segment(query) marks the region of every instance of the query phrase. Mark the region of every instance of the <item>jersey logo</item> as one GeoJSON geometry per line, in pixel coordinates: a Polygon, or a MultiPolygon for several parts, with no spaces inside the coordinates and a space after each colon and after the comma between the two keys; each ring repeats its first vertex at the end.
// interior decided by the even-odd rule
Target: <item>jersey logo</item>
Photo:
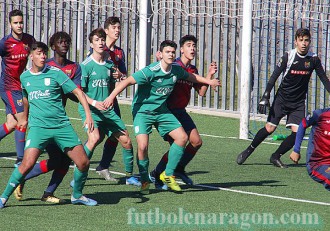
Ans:
{"type": "Polygon", "coordinates": [[[22,106],[23,104],[23,103],[22,99],[18,99],[20,100],[17,100],[17,104],[18,106],[22,106]]]}
{"type": "Polygon", "coordinates": [[[119,56],[115,56],[115,60],[118,61],[120,60],[120,57],[119,56]]]}
{"type": "Polygon", "coordinates": [[[136,126],[134,127],[135,133],[139,133],[139,126],[136,126]]]}
{"type": "Polygon", "coordinates": [[[175,84],[177,80],[177,76],[174,75],[173,77],[173,81],[175,84]]]}
{"type": "Polygon", "coordinates": [[[293,64],[297,64],[298,62],[299,61],[294,61],[293,64]]]}
{"type": "Polygon", "coordinates": [[[68,69],[70,70],[65,70],[65,74],[69,77],[71,76],[72,72],[72,70],[68,69]]]}
{"type": "Polygon", "coordinates": [[[12,44],[10,47],[12,48],[16,46],[18,44],[12,44]]]}
{"type": "Polygon", "coordinates": [[[94,70],[91,75],[97,75],[97,74],[94,70]]]}
{"type": "Polygon", "coordinates": [[[310,62],[305,62],[305,68],[310,68],[310,62]]]}
{"type": "Polygon", "coordinates": [[[30,86],[30,83],[28,81],[26,86],[30,86]]]}
{"type": "Polygon", "coordinates": [[[50,84],[50,78],[45,78],[44,81],[45,86],[49,86],[50,84]]]}
{"type": "Polygon", "coordinates": [[[328,167],[325,171],[326,173],[330,173],[330,167],[328,167]]]}
{"type": "Polygon", "coordinates": [[[162,83],[163,79],[158,79],[157,81],[158,83],[162,83]]]}

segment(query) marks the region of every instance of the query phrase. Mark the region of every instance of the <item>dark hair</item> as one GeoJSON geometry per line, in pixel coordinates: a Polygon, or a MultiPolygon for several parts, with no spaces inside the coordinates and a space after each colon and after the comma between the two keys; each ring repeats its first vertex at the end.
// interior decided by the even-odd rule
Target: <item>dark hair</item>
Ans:
{"type": "Polygon", "coordinates": [[[104,23],[104,29],[106,29],[110,26],[108,25],[115,25],[117,23],[121,24],[120,23],[120,19],[118,17],[112,16],[113,17],[108,17],[104,23]]]}
{"type": "Polygon", "coordinates": [[[197,41],[197,38],[195,36],[191,35],[186,35],[182,37],[181,38],[179,42],[181,48],[182,47],[183,47],[184,44],[188,41],[193,41],[196,45],[197,41]]]}
{"type": "Polygon", "coordinates": [[[11,10],[13,11],[9,12],[9,22],[11,22],[11,18],[15,16],[19,16],[23,17],[23,14],[21,10],[15,9],[16,10],[11,10]]]}
{"type": "Polygon", "coordinates": [[[106,34],[103,28],[96,28],[98,29],[94,29],[89,35],[89,40],[91,44],[93,40],[93,36],[95,35],[99,37],[99,38],[103,38],[106,39],[106,34]]]}
{"type": "Polygon", "coordinates": [[[63,31],[59,31],[61,32],[57,32],[52,35],[49,41],[50,48],[51,47],[58,41],[62,39],[66,40],[70,45],[71,43],[71,38],[69,34],[63,31]]]}
{"type": "Polygon", "coordinates": [[[162,42],[161,42],[159,51],[162,52],[164,48],[165,47],[169,46],[174,48],[177,49],[177,45],[174,41],[170,40],[166,40],[162,42]]]}
{"type": "Polygon", "coordinates": [[[295,35],[295,39],[296,41],[298,37],[302,37],[307,36],[310,38],[311,38],[311,35],[309,30],[305,28],[301,28],[297,30],[295,35]]]}
{"type": "Polygon", "coordinates": [[[47,45],[45,43],[41,42],[37,42],[33,44],[32,44],[31,48],[31,52],[37,50],[37,49],[41,49],[43,52],[47,53],[49,49],[47,45]]]}

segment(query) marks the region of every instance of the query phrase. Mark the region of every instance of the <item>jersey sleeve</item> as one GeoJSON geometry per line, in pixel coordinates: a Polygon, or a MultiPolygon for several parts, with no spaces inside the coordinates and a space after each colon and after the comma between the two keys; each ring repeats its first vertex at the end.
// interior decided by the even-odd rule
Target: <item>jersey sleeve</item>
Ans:
{"type": "Polygon", "coordinates": [[[296,136],[295,143],[293,149],[296,153],[300,153],[301,147],[302,142],[307,128],[316,124],[320,115],[323,111],[319,109],[314,111],[312,116],[310,116],[310,115],[302,119],[301,123],[299,125],[298,130],[296,136]]]}
{"type": "Polygon", "coordinates": [[[133,74],[132,75],[133,79],[134,78],[138,85],[142,85],[151,82],[149,81],[150,79],[153,75],[153,74],[150,70],[150,69],[146,67],[138,71],[133,74]]]}
{"type": "Polygon", "coordinates": [[[72,79],[72,80],[78,88],[81,88],[81,83],[82,71],[80,65],[77,64],[77,68],[73,78],[72,79]]]}
{"type": "Polygon", "coordinates": [[[77,88],[77,87],[71,79],[61,71],[59,71],[56,79],[61,87],[65,95],[66,94],[72,92],[73,90],[77,88]]]}
{"type": "Polygon", "coordinates": [[[0,56],[3,57],[5,56],[5,43],[4,39],[1,39],[0,42],[0,56]]]}
{"type": "Polygon", "coordinates": [[[315,71],[319,77],[324,86],[329,93],[330,93],[330,82],[328,78],[327,77],[320,60],[319,57],[315,57],[315,71]]]}
{"type": "Polygon", "coordinates": [[[178,78],[178,79],[182,79],[185,80],[189,77],[189,73],[180,66],[176,66],[180,68],[178,68],[178,74],[177,72],[178,78]]]}
{"type": "Polygon", "coordinates": [[[123,50],[121,50],[122,52],[122,59],[120,59],[118,66],[119,71],[125,75],[127,74],[127,71],[125,58],[125,54],[123,50]]]}
{"type": "Polygon", "coordinates": [[[87,88],[88,84],[89,76],[86,69],[86,66],[81,64],[80,66],[81,68],[81,88],[87,88]]]}
{"type": "Polygon", "coordinates": [[[275,67],[275,68],[268,82],[266,87],[266,91],[271,92],[272,88],[274,87],[275,83],[279,76],[283,73],[287,66],[288,58],[288,53],[286,52],[281,58],[275,67]]]}

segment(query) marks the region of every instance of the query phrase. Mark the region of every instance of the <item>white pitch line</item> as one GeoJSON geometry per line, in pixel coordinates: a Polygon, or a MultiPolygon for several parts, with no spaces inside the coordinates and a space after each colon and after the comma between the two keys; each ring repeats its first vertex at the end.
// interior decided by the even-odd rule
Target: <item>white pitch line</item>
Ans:
{"type": "MultiPolygon", "coordinates": [[[[219,190],[232,192],[250,195],[265,197],[279,199],[291,201],[298,202],[313,204],[323,205],[330,206],[330,203],[324,202],[315,201],[300,199],[293,198],[287,197],[277,196],[266,194],[257,193],[239,190],[232,189],[220,187],[211,186],[200,184],[196,184],[192,186],[199,187],[219,190]]],[[[127,174],[119,172],[115,171],[109,171],[110,173],[122,176],[124,176],[127,174]]],[[[0,159],[15,160],[16,160],[16,158],[4,157],[0,157],[0,159]]],[[[182,185],[184,184],[184,183],[180,181],[177,182],[182,185]]],[[[94,171],[97,169],[91,168],[90,169],[90,170],[94,171]]],[[[69,166],[72,168],[75,166],[69,166]]]]}

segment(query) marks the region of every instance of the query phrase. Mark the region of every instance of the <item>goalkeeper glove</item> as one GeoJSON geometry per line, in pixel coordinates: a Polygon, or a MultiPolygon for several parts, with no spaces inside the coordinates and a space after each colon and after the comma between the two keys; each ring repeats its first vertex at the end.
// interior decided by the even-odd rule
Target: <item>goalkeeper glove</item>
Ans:
{"type": "Polygon", "coordinates": [[[258,108],[259,113],[264,114],[266,113],[266,109],[268,108],[270,104],[269,103],[270,93],[267,91],[266,90],[262,97],[259,103],[258,108]]]}

